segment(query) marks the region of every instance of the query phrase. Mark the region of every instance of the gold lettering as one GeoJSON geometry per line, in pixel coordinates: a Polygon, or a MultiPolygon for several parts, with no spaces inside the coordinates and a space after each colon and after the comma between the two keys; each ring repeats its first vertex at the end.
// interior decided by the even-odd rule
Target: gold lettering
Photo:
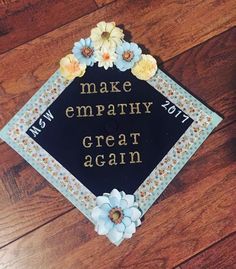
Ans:
{"type": "Polygon", "coordinates": [[[96,105],[97,109],[97,113],[96,116],[101,116],[104,114],[100,112],[103,112],[105,110],[105,106],[103,105],[96,105]]]}
{"type": "Polygon", "coordinates": [[[133,152],[129,152],[130,156],[130,163],[142,163],[140,153],[137,151],[133,152]]]}
{"type": "Polygon", "coordinates": [[[95,83],[80,83],[80,84],[82,87],[81,94],[90,94],[97,93],[96,87],[95,83]],[[93,87],[93,88],[91,91],[91,87],[93,87]]]}
{"type": "Polygon", "coordinates": [[[125,107],[127,108],[127,104],[123,103],[121,104],[117,104],[117,107],[121,108],[121,110],[119,114],[121,115],[125,115],[126,114],[124,110],[124,106],[125,107]]]}
{"type": "Polygon", "coordinates": [[[130,110],[130,114],[141,114],[140,109],[139,107],[140,103],[129,103],[131,111],[130,110]],[[135,111],[136,109],[136,113],[135,111]]]}
{"type": "Polygon", "coordinates": [[[116,159],[116,155],[114,153],[110,153],[112,154],[109,154],[109,159],[108,163],[110,166],[115,165],[117,165],[116,159]]]}
{"type": "Polygon", "coordinates": [[[106,137],[106,145],[109,147],[113,147],[115,143],[114,142],[114,136],[109,135],[109,136],[106,137]],[[109,143],[112,142],[111,144],[109,143]]]}
{"type": "Polygon", "coordinates": [[[107,85],[106,82],[101,82],[100,85],[100,93],[108,93],[107,85]]]}
{"type": "Polygon", "coordinates": [[[95,161],[97,166],[101,167],[104,166],[105,162],[104,159],[104,155],[97,155],[95,161]],[[99,162],[99,158],[101,158],[101,159],[99,162]]]}
{"type": "Polygon", "coordinates": [[[125,153],[120,153],[120,163],[118,164],[125,164],[124,157],[125,157],[125,153]]]}
{"type": "Polygon", "coordinates": [[[119,138],[118,145],[122,146],[122,145],[126,146],[127,145],[126,138],[125,134],[120,134],[118,138],[119,138]]]}
{"type": "Polygon", "coordinates": [[[133,144],[138,144],[137,140],[137,136],[140,137],[140,133],[130,133],[130,137],[134,138],[133,139],[132,145],[133,144]]]}
{"type": "Polygon", "coordinates": [[[85,158],[84,166],[87,167],[93,167],[92,161],[92,157],[90,155],[86,155],[85,158]]]}
{"type": "Polygon", "coordinates": [[[150,106],[154,103],[152,102],[143,102],[143,106],[144,105],[146,110],[145,113],[151,113],[150,109],[149,111],[150,106]]]}
{"type": "Polygon", "coordinates": [[[123,90],[126,92],[130,92],[131,91],[131,82],[129,81],[125,81],[123,85],[123,90]],[[129,87],[130,87],[130,88],[126,88],[129,87]]]}
{"type": "Polygon", "coordinates": [[[72,107],[67,107],[66,110],[66,115],[68,118],[72,118],[74,115],[74,108],[72,107]],[[71,115],[68,114],[70,113],[73,112],[73,114],[71,115]]]}
{"type": "Polygon", "coordinates": [[[87,136],[83,138],[83,142],[82,143],[85,148],[91,148],[92,144],[91,140],[91,136],[87,136]],[[88,140],[88,142],[85,141],[88,140]]]}
{"type": "Polygon", "coordinates": [[[101,140],[104,140],[104,136],[102,135],[98,136],[95,136],[95,137],[97,141],[96,147],[102,147],[101,142],[101,140]]]}
{"type": "Polygon", "coordinates": [[[111,92],[120,92],[122,91],[118,89],[117,86],[120,82],[118,81],[114,82],[110,82],[111,86],[111,92]]]}
{"type": "Polygon", "coordinates": [[[94,116],[92,111],[92,107],[90,106],[76,106],[77,110],[77,117],[92,117],[94,116]]]}
{"type": "Polygon", "coordinates": [[[116,115],[115,108],[116,107],[112,104],[109,104],[108,107],[107,115],[112,116],[110,115],[115,116],[116,115]]]}

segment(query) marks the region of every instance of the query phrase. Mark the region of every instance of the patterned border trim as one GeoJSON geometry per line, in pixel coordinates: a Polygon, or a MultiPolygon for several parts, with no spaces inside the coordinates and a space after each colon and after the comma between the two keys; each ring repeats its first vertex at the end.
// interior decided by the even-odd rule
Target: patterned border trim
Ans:
{"type": "MultiPolygon", "coordinates": [[[[0,132],[0,137],[4,140],[57,189],[74,205],[92,222],[91,211],[94,208],[96,196],[89,190],[77,179],[49,154],[32,139],[25,132],[31,125],[63,91],[71,83],[61,76],[58,70],[36,93],[26,104],[9,122],[0,132]]],[[[141,209],[143,214],[147,211],[164,190],[212,131],[220,122],[223,119],[213,112],[185,90],[167,75],[159,69],[154,77],[147,82],[163,95],[178,108],[195,120],[173,147],[134,193],[141,209]]]]}
{"type": "Polygon", "coordinates": [[[209,109],[189,93],[162,71],[158,70],[157,74],[150,80],[147,82],[166,97],[169,101],[182,110],[194,120],[194,121],[191,125],[163,159],[155,168],[139,188],[135,192],[136,197],[141,207],[143,216],[146,212],[174,178],[213,130],[222,120],[222,118],[209,109]]]}

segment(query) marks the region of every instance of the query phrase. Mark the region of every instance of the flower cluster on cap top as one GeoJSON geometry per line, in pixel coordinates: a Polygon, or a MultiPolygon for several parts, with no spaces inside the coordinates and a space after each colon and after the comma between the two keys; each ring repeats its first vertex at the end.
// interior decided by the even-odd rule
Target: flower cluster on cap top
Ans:
{"type": "Polygon", "coordinates": [[[122,72],[130,69],[133,75],[142,80],[147,80],[154,76],[157,70],[157,62],[153,56],[143,54],[141,49],[136,43],[129,43],[124,40],[124,34],[122,29],[116,26],[115,22],[105,22],[103,21],[98,23],[96,27],[91,30],[90,37],[80,39],[80,41],[74,43],[72,51],[73,54],[66,55],[60,62],[60,69],[61,73],[66,79],[71,80],[77,77],[83,76],[86,71],[86,66],[92,66],[96,63],[98,63],[98,67],[102,67],[107,70],[109,68],[115,66],[122,72]]]}
{"type": "Polygon", "coordinates": [[[136,229],[141,223],[140,219],[141,217],[141,212],[135,199],[134,195],[126,195],[124,191],[119,192],[117,189],[113,189],[110,193],[104,193],[103,196],[98,196],[96,199],[96,207],[93,208],[91,215],[93,220],[95,224],[95,231],[100,235],[106,235],[111,242],[117,245],[121,241],[126,238],[131,238],[136,229]]]}

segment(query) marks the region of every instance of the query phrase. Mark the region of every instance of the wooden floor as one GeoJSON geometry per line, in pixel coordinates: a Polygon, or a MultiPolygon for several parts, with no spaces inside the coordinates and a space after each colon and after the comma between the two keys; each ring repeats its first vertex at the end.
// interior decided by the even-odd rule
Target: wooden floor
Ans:
{"type": "Polygon", "coordinates": [[[105,237],[97,236],[91,223],[43,178],[4,142],[0,140],[0,269],[77,269],[90,268],[105,269],[122,268],[149,269],[167,268],[190,269],[229,269],[236,268],[236,104],[236,9],[235,0],[220,1],[206,0],[183,1],[155,0],[51,0],[0,0],[0,129],[15,114],[57,68],[59,59],[71,50],[74,42],[89,35],[90,30],[100,20],[113,21],[120,25],[124,25],[128,33],[132,33],[133,41],[146,46],[152,55],[157,56],[162,68],[179,81],[193,93],[222,115],[224,120],[201,147],[145,216],[145,220],[132,239],[122,243],[120,247],[113,247],[105,237]]]}

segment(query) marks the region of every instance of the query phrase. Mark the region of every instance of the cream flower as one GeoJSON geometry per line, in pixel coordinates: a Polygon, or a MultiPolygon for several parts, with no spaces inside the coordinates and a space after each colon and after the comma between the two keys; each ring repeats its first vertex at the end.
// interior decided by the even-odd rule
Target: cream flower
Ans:
{"type": "Polygon", "coordinates": [[[73,80],[76,77],[82,77],[84,74],[86,69],[86,65],[79,62],[73,54],[68,54],[68,55],[61,59],[60,62],[60,71],[62,75],[63,76],[67,79],[69,80],[73,80]]]}
{"type": "Polygon", "coordinates": [[[115,51],[109,48],[105,47],[104,47],[100,50],[95,51],[96,60],[98,61],[98,67],[103,67],[107,70],[108,68],[113,66],[113,64],[116,59],[116,55],[115,51]]]}
{"type": "Polygon", "coordinates": [[[124,37],[123,30],[117,27],[116,26],[115,22],[105,23],[107,22],[102,21],[97,24],[97,27],[96,27],[91,30],[91,34],[90,38],[91,38],[95,47],[95,49],[99,49],[104,47],[110,47],[111,49],[115,49],[117,45],[119,45],[124,37]]]}
{"type": "Polygon", "coordinates": [[[154,76],[157,70],[157,64],[156,60],[153,56],[149,55],[142,54],[141,57],[141,58],[134,66],[131,70],[132,74],[141,80],[147,80],[154,76]]]}

